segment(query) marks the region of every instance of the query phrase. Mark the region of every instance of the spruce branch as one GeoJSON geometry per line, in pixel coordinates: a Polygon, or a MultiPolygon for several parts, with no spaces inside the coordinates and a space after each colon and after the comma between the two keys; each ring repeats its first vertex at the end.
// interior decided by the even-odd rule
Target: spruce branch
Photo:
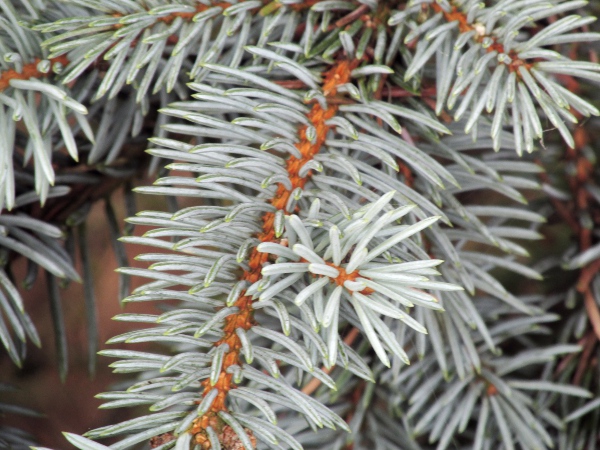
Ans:
{"type": "MultiPolygon", "coordinates": [[[[219,374],[203,382],[205,396],[217,389],[217,394],[209,408],[200,419],[195,420],[191,432],[195,437],[196,442],[202,446],[210,448],[210,438],[204,433],[208,427],[219,428],[214,422],[220,411],[227,411],[225,401],[227,394],[232,387],[231,382],[233,375],[227,371],[233,365],[241,365],[240,354],[242,343],[236,329],[248,330],[253,326],[252,311],[253,299],[244,290],[232,306],[239,308],[237,313],[225,317],[224,337],[215,343],[216,347],[227,345],[229,350],[224,354],[219,374]]],[[[308,124],[299,130],[299,141],[295,146],[300,156],[291,155],[286,162],[287,182],[278,184],[276,193],[268,202],[278,211],[289,214],[289,208],[294,204],[290,201],[295,190],[303,188],[311,174],[310,170],[301,177],[300,170],[310,162],[321,149],[330,128],[325,122],[334,116],[338,106],[332,105],[325,108],[317,101],[307,115],[308,124]],[[312,136],[307,136],[308,126],[313,127],[312,136]]],[[[339,87],[349,81],[351,70],[357,65],[357,61],[350,62],[342,60],[323,75],[323,93],[325,100],[336,95],[339,87]]],[[[255,284],[261,281],[261,273],[268,258],[268,253],[261,253],[257,246],[250,250],[248,260],[249,270],[244,271],[240,281],[250,284],[255,284]]],[[[281,230],[276,229],[276,212],[268,212],[262,218],[262,229],[257,238],[261,244],[278,242],[281,237],[281,230]]],[[[208,287],[209,283],[205,281],[205,286],[208,287]]]]}
{"type": "MultiPolygon", "coordinates": [[[[413,2],[339,1],[122,1],[70,0],[42,9],[39,2],[1,0],[0,47],[9,51],[0,68],[0,128],[9,138],[0,142],[0,201],[13,210],[0,216],[0,338],[17,364],[22,361],[25,338],[38,343],[9,269],[16,253],[28,257],[27,283],[34,281],[38,265],[58,277],[77,279],[69,255],[75,254],[73,228],[79,228],[83,261],[88,261],[83,232],[91,204],[140,172],[140,144],[150,138],[151,171],[168,162],[154,186],[139,186],[136,192],[168,197],[169,211],[138,211],[128,202],[127,235],[114,245],[124,266],[123,241],[155,248],[137,257],[147,268],[121,267],[122,280],[135,275],[149,280],[124,299],[124,303],[152,302],[161,306],[158,313],[117,315],[133,327],[109,343],[153,343],[149,351],[105,350],[115,372],[135,375],[128,388],[99,394],[105,408],[144,407],[144,415],[66,438],[78,448],[109,448],[95,441],[118,438],[111,448],[129,448],[145,442],[156,448],[245,448],[341,449],[495,448],[577,447],[573,442],[594,442],[599,402],[588,395],[597,391],[598,268],[596,164],[591,131],[598,111],[584,84],[598,82],[596,58],[579,62],[577,51],[600,36],[589,29],[593,19],[567,13],[584,8],[585,1],[525,1],[417,0],[413,2]],[[557,217],[572,228],[564,256],[529,265],[530,252],[557,217]],[[519,295],[560,265],[581,271],[556,295],[519,295]],[[544,122],[551,122],[572,149],[555,144],[544,122]],[[546,141],[536,163],[526,155],[543,135],[546,141]],[[129,233],[137,225],[149,227],[142,237],[129,233]],[[175,196],[192,202],[179,210],[175,196]],[[83,189],[86,174],[94,174],[94,182],[83,189]],[[523,290],[513,286],[522,278],[528,280],[523,290]],[[22,115],[25,127],[14,124],[22,115]]],[[[106,209],[113,240],[121,233],[109,202],[106,209]]],[[[93,318],[93,292],[86,290],[88,317],[93,318]]],[[[51,277],[54,305],[59,304],[56,279],[51,277]]],[[[90,281],[89,262],[83,276],[90,281]]]]}
{"type": "MultiPolygon", "coordinates": [[[[600,263],[598,259],[598,242],[593,229],[599,225],[598,201],[595,179],[597,172],[597,160],[591,149],[591,136],[587,128],[581,127],[575,131],[574,147],[568,148],[553,148],[539,163],[551,166],[559,162],[558,170],[540,176],[548,189],[549,201],[553,208],[555,216],[567,224],[570,242],[570,246],[562,257],[561,268],[568,271],[579,270],[578,276],[566,286],[559,286],[560,294],[572,308],[565,315],[565,331],[563,337],[564,342],[576,341],[583,348],[579,358],[567,354],[553,369],[555,378],[564,382],[570,382],[592,391],[598,387],[593,378],[598,369],[594,359],[598,351],[598,342],[600,330],[600,313],[597,306],[600,263]]],[[[594,426],[599,405],[596,400],[586,401],[582,399],[565,402],[562,406],[561,411],[565,417],[566,429],[561,435],[562,439],[577,435],[591,443],[596,441],[595,432],[590,426],[594,426]]],[[[581,90],[581,84],[574,82],[571,86],[575,92],[581,90]]]]}
{"type": "Polygon", "coordinates": [[[445,107],[451,110],[458,105],[453,119],[467,118],[464,133],[469,133],[475,129],[484,111],[495,114],[490,134],[494,141],[494,148],[499,149],[499,131],[505,122],[512,125],[516,151],[520,154],[524,151],[533,152],[535,139],[542,139],[543,133],[538,110],[559,130],[566,143],[572,147],[575,143],[566,123],[578,123],[571,109],[586,117],[599,115],[597,108],[563,87],[560,83],[565,76],[598,81],[597,64],[571,60],[557,52],[545,47],[598,40],[600,34],[592,32],[570,32],[595,21],[595,17],[565,16],[547,26],[536,34],[528,32],[527,28],[539,21],[585,6],[586,1],[574,1],[551,4],[540,2],[529,7],[510,1],[500,1],[488,7],[475,1],[412,2],[402,11],[392,15],[389,23],[403,29],[406,24],[409,29],[404,38],[406,44],[416,41],[416,52],[408,61],[409,65],[404,76],[406,82],[418,76],[414,83],[419,83],[426,63],[435,55],[437,95],[436,111],[439,116],[445,107]]]}
{"type": "MultiPolygon", "coordinates": [[[[251,235],[260,235],[264,225],[255,224],[273,195],[282,194],[281,208],[308,215],[309,223],[317,225],[332,215],[320,216],[319,203],[328,204],[346,219],[366,201],[375,202],[392,187],[399,190],[394,196],[402,205],[407,200],[418,205],[408,224],[417,224],[431,212],[472,232],[468,240],[480,239],[504,250],[521,254],[525,251],[486,226],[477,216],[498,215],[502,210],[475,205],[470,213],[453,196],[477,189],[493,189],[522,203],[525,198],[512,187],[537,187],[524,178],[506,175],[506,183],[497,171],[483,171],[474,158],[459,153],[474,149],[467,141],[452,137],[440,142],[437,134],[449,131],[426,113],[379,101],[381,80],[390,69],[365,61],[349,73],[359,87],[343,84],[353,101],[329,101],[318,86],[326,70],[310,71],[296,61],[301,49],[291,48],[294,59],[260,47],[246,47],[255,57],[246,69],[204,62],[201,80],[189,86],[197,92],[194,101],[180,101],[161,111],[165,115],[190,121],[192,125],[175,122],[164,127],[168,132],[210,140],[196,145],[165,138],[152,139],[157,148],[149,151],[154,155],[178,161],[168,166],[173,170],[191,170],[201,175],[195,180],[176,175],[159,180],[156,186],[141,188],[137,191],[160,195],[189,195],[248,204],[244,208],[203,206],[189,208],[173,215],[149,213],[136,217],[136,223],[176,229],[151,232],[145,237],[126,240],[188,252],[195,256],[177,260],[158,254],[143,257],[153,263],[151,270],[125,269],[127,273],[145,276],[154,281],[137,290],[128,301],[159,299],[167,296],[219,305],[218,296],[227,293],[226,308],[206,322],[191,321],[176,322],[192,312],[172,313],[161,318],[132,316],[131,320],[173,322],[171,326],[157,328],[154,332],[135,332],[115,338],[113,342],[155,341],[193,343],[214,348],[208,357],[199,359],[195,376],[218,384],[229,354],[257,360],[276,378],[281,371],[273,362],[274,354],[246,340],[246,332],[226,333],[243,351],[232,352],[224,345],[215,348],[209,341],[199,338],[235,311],[230,310],[241,292],[277,294],[291,288],[295,299],[306,287],[318,300],[322,277],[317,286],[301,285],[297,272],[273,284],[262,278],[249,286],[235,283],[233,289],[225,287],[236,280],[236,267],[226,241],[240,248],[236,256],[243,261],[258,242],[251,235]],[[305,116],[317,108],[327,109],[336,108],[336,117],[327,117],[330,135],[313,161],[303,161],[305,167],[290,166],[275,154],[289,154],[287,161],[301,161],[303,150],[296,145],[299,126],[303,147],[319,142],[321,130],[305,116]],[[409,165],[418,175],[408,188],[394,178],[400,164],[409,165]],[[302,96],[290,89],[308,87],[307,101],[313,101],[313,110],[301,104],[302,96]],[[446,189],[433,204],[430,186],[445,187],[445,182],[455,187],[446,189]],[[169,235],[188,238],[173,245],[156,238],[169,235]],[[385,164],[389,169],[374,171],[368,158],[385,164]],[[187,295],[169,288],[175,284],[192,288],[187,295]],[[436,158],[454,161],[457,166],[443,167],[436,158]],[[273,149],[274,154],[258,151],[256,146],[273,149]],[[185,275],[170,275],[168,270],[184,270],[185,275]],[[195,329],[196,341],[184,336],[195,329]],[[192,225],[200,228],[202,236],[188,228],[192,225]],[[289,75],[302,79],[302,84],[288,79],[289,75]],[[303,179],[314,170],[307,185],[303,179]],[[397,116],[407,123],[401,128],[397,116]],[[294,183],[302,181],[303,192],[294,183]],[[473,175],[480,170],[486,175],[473,175]]],[[[459,232],[454,236],[438,227],[431,235],[431,250],[456,264],[443,272],[446,280],[486,290],[516,308],[533,313],[529,306],[512,296],[486,274],[499,260],[466,252],[455,253],[449,239],[465,239],[459,232]],[[485,270],[477,267],[485,260],[485,270]]],[[[289,354],[278,352],[276,358],[310,372],[318,357],[331,366],[324,340],[292,320],[295,314],[279,301],[264,298],[253,305],[278,318],[284,333],[297,329],[308,335],[302,345],[314,355],[311,359],[285,339],[265,332],[267,318],[261,319],[261,328],[253,327],[261,336],[288,348],[289,354]]],[[[418,313],[430,329],[436,356],[447,376],[452,369],[438,343],[443,341],[442,333],[448,333],[459,373],[464,375],[468,365],[481,366],[475,350],[465,362],[458,347],[461,340],[472,349],[466,330],[461,324],[465,317],[452,306],[452,322],[426,312],[418,313]]],[[[300,410],[315,426],[339,424],[333,415],[314,415],[309,408],[315,405],[285,385],[271,382],[246,365],[229,364],[231,379],[237,385],[244,377],[297,399],[300,410]]],[[[377,332],[399,361],[407,359],[389,333],[407,333],[394,326],[386,331],[386,323],[366,320],[370,314],[360,305],[360,316],[343,304],[343,319],[364,330],[380,356],[386,361],[377,332]]],[[[241,441],[249,438],[244,426],[259,434],[262,422],[248,421],[235,411],[218,411],[218,422],[198,427],[203,445],[216,445],[213,425],[220,430],[224,421],[239,431],[241,441]]],[[[405,242],[409,249],[396,249],[395,262],[429,259],[420,248],[421,240],[405,242]]],[[[285,215],[267,209],[275,239],[286,237],[285,215]]],[[[203,415],[218,400],[220,392],[206,383],[199,410],[203,415]]],[[[531,166],[514,164],[507,151],[498,155],[499,170],[532,172],[531,166]]],[[[319,47],[326,64],[336,45],[348,56],[358,50],[342,39],[339,43],[319,47]]],[[[247,393],[240,387],[228,391],[230,396],[249,394],[276,403],[282,398],[252,387],[247,393]]],[[[299,306],[303,319],[318,329],[319,299],[311,312],[304,300],[299,306]]],[[[411,304],[418,302],[436,304],[432,297],[398,287],[411,304]]],[[[344,365],[363,378],[372,379],[370,371],[343,361],[344,365]]],[[[184,419],[176,434],[198,420],[193,412],[184,419]]],[[[485,329],[483,321],[472,308],[470,324],[485,329]]],[[[187,377],[169,383],[180,390],[191,381],[187,377]]],[[[509,263],[510,268],[537,277],[516,262],[509,263]]],[[[472,299],[459,293],[453,300],[468,305],[472,299]]],[[[312,370],[329,386],[334,385],[325,373],[312,370]]],[[[541,221],[536,214],[522,214],[522,220],[541,221]]],[[[423,285],[438,291],[446,284],[427,283],[423,285]]],[[[419,338],[417,354],[427,348],[419,338]]],[[[309,44],[302,53],[309,56],[314,51],[309,44]]],[[[381,53],[372,52],[375,62],[381,62],[381,53]]],[[[110,436],[112,432],[89,434],[94,437],[110,436]]],[[[354,22],[358,31],[367,21],[354,22]]],[[[536,239],[536,234],[521,232],[523,236],[536,239]]],[[[259,403],[266,416],[271,417],[269,410],[259,403]]],[[[504,215],[514,215],[514,209],[507,208],[504,215]]],[[[325,264],[327,274],[333,270],[340,270],[325,264]]],[[[297,230],[293,228],[298,237],[308,234],[297,230]]],[[[491,337],[487,345],[495,348],[491,337]]]]}

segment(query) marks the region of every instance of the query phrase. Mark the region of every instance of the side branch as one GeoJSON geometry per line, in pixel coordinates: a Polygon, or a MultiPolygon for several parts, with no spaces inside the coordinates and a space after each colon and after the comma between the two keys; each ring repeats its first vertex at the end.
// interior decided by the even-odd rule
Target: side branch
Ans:
{"type": "MultiPolygon", "coordinates": [[[[209,410],[195,421],[190,431],[195,437],[195,441],[204,448],[210,448],[210,442],[204,430],[210,426],[214,428],[218,423],[218,412],[227,411],[226,400],[228,392],[235,387],[232,380],[233,376],[228,370],[232,365],[241,365],[240,352],[242,348],[242,343],[236,331],[237,327],[248,331],[255,323],[253,316],[253,298],[243,291],[234,305],[239,311],[225,318],[224,335],[214,346],[227,344],[229,348],[225,354],[217,382],[213,385],[209,378],[202,383],[204,388],[203,397],[216,388],[218,393],[209,410]]],[[[286,168],[291,185],[290,189],[279,182],[275,195],[269,201],[275,208],[289,214],[296,211],[288,210],[289,201],[294,190],[304,187],[311,175],[310,171],[302,177],[299,170],[321,151],[331,127],[325,123],[334,116],[338,109],[337,104],[330,104],[325,108],[316,102],[306,116],[316,131],[315,136],[311,139],[308,135],[308,126],[302,126],[298,132],[300,140],[296,145],[301,157],[291,156],[287,159],[286,168]]],[[[352,70],[358,65],[358,61],[341,60],[324,74],[323,93],[328,100],[336,96],[338,87],[346,83],[350,80],[352,70]]],[[[260,280],[263,267],[267,261],[269,254],[259,252],[256,245],[251,251],[249,258],[249,268],[243,272],[241,279],[251,284],[260,280]]],[[[260,243],[279,242],[275,229],[275,213],[269,212],[262,216],[262,232],[257,236],[260,243]]]]}

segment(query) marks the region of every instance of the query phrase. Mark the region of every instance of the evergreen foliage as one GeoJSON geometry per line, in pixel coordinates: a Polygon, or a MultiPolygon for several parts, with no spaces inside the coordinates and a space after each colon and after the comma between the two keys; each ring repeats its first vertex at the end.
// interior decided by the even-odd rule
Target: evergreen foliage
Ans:
{"type": "MultiPolygon", "coordinates": [[[[119,262],[123,303],[154,302],[158,314],[121,314],[114,319],[131,323],[131,331],[110,339],[114,372],[134,374],[112,391],[100,394],[106,408],[141,406],[145,413],[128,421],[65,437],[80,450],[127,449],[146,442],[159,449],[430,449],[580,449],[597,447],[600,412],[597,357],[600,334],[600,200],[597,135],[598,98],[592,92],[600,80],[590,6],[579,0],[388,0],[256,0],[221,2],[205,0],[0,0],[0,341],[17,366],[25,359],[27,342],[42,344],[24,307],[11,266],[19,255],[28,260],[24,286],[31,286],[41,268],[46,275],[62,376],[67,372],[67,348],[60,304],[60,284],[83,280],[90,356],[98,351],[94,296],[85,221],[92,203],[102,200],[119,262]],[[135,187],[136,193],[168,197],[170,211],[138,211],[131,192],[132,179],[147,169],[159,175],[153,185],[135,187]],[[532,257],[529,253],[545,238],[545,222],[561,224],[569,244],[532,257]],[[129,218],[123,232],[107,196],[124,184],[129,218]],[[137,256],[148,268],[129,267],[122,244],[141,244],[157,250],[137,256]],[[155,353],[129,350],[124,343],[154,342],[155,353]],[[146,278],[148,282],[129,293],[130,276],[146,278]],[[551,282],[559,273],[579,270],[560,285],[551,282]],[[72,267],[76,252],[84,264],[81,275],[72,267]],[[142,237],[131,234],[135,225],[151,227],[142,237]],[[184,197],[195,206],[180,208],[176,202],[184,197]]],[[[30,439],[15,430],[0,428],[0,445],[27,446],[30,439]]]]}

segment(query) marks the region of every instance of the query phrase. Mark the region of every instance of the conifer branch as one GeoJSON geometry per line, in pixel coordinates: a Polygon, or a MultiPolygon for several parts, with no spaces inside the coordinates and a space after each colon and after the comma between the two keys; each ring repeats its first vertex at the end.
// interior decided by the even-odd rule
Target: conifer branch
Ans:
{"type": "Polygon", "coordinates": [[[565,16],[535,34],[529,33],[526,27],[536,22],[586,5],[585,1],[569,1],[555,5],[539,3],[517,11],[511,1],[501,1],[489,7],[469,1],[447,0],[440,2],[429,0],[423,2],[411,2],[404,10],[393,15],[388,23],[402,27],[405,21],[424,12],[429,13],[423,23],[408,22],[411,29],[405,36],[404,43],[417,42],[416,51],[404,76],[405,82],[414,79],[423,69],[428,60],[434,55],[438,66],[436,111],[439,116],[445,107],[451,110],[458,105],[454,115],[455,121],[466,117],[465,134],[473,131],[484,111],[494,114],[491,132],[495,149],[499,148],[499,132],[505,121],[513,126],[515,147],[518,153],[534,151],[534,139],[542,139],[543,131],[538,115],[538,109],[558,129],[568,145],[574,147],[574,141],[566,123],[578,123],[571,109],[586,117],[599,115],[597,108],[568,91],[558,81],[565,75],[599,81],[595,64],[572,61],[555,51],[545,48],[553,45],[598,40],[600,34],[591,32],[568,33],[595,21],[595,17],[565,16]],[[510,111],[511,120],[506,121],[504,115],[510,111]],[[523,39],[519,38],[521,31],[529,35],[523,39]],[[451,35],[455,43],[452,47],[448,39],[451,35]]]}
{"type": "MultiPolygon", "coordinates": [[[[218,392],[208,411],[200,418],[196,420],[191,430],[196,442],[204,448],[210,448],[210,441],[203,433],[209,427],[218,428],[214,422],[218,412],[227,410],[225,402],[228,391],[235,387],[231,382],[233,375],[227,371],[233,365],[241,365],[240,354],[242,343],[236,332],[238,328],[249,330],[253,325],[253,298],[242,291],[239,298],[233,305],[238,308],[238,312],[224,318],[224,337],[214,344],[216,346],[227,345],[229,349],[224,355],[220,373],[215,384],[212,379],[203,381],[204,390],[203,395],[207,395],[215,388],[218,392]]],[[[312,174],[309,170],[303,177],[298,173],[321,150],[330,127],[325,122],[334,116],[338,106],[332,105],[325,109],[316,101],[306,118],[316,131],[311,140],[307,136],[308,124],[299,130],[299,142],[295,145],[301,157],[290,156],[286,164],[286,169],[291,186],[279,183],[274,197],[268,202],[278,210],[288,214],[293,211],[287,210],[291,197],[296,189],[302,189],[312,174]]],[[[326,101],[337,94],[337,88],[349,81],[351,71],[358,62],[339,61],[323,77],[323,91],[326,101]]],[[[268,253],[259,252],[256,245],[250,252],[248,260],[249,270],[244,270],[241,280],[253,284],[260,280],[263,267],[268,258],[268,253]]],[[[275,212],[267,212],[262,219],[262,230],[258,237],[259,243],[278,242],[281,236],[275,229],[275,212]]],[[[344,284],[342,278],[352,278],[352,274],[344,276],[341,272],[338,284],[344,284]]]]}
{"type": "MultiPolygon", "coordinates": [[[[590,25],[594,18],[568,14],[584,10],[584,1],[443,0],[385,1],[280,0],[267,1],[69,0],[65,2],[0,0],[0,118],[0,180],[0,206],[13,210],[0,216],[0,340],[16,364],[22,363],[25,339],[40,344],[9,269],[18,254],[29,259],[25,283],[32,284],[39,265],[51,274],[53,302],[59,304],[55,278],[79,279],[71,263],[74,227],[82,230],[91,205],[139,173],[139,146],[150,137],[151,172],[168,162],[153,186],[139,186],[134,191],[168,198],[168,211],[137,211],[128,192],[127,235],[119,240],[155,248],[135,258],[148,266],[119,268],[122,277],[138,276],[148,279],[122,301],[161,304],[158,312],[116,316],[132,326],[108,343],[152,343],[148,351],[103,350],[115,372],[136,374],[128,389],[102,393],[103,408],[145,406],[146,414],[67,438],[78,449],[109,449],[96,441],[118,438],[110,447],[123,450],[148,441],[153,448],[247,450],[266,447],[300,450],[383,448],[550,448],[556,441],[569,448],[593,440],[598,417],[597,350],[600,220],[593,137],[598,111],[587,83],[600,81],[597,59],[577,60],[599,36],[590,25]],[[547,259],[535,264],[528,262],[549,221],[571,228],[547,259]],[[554,271],[559,267],[581,270],[565,287],[553,288],[554,271]],[[544,136],[545,142],[535,162],[527,155],[544,136]],[[142,237],[130,233],[135,225],[147,227],[142,237]],[[560,133],[570,149],[553,140],[560,133]],[[558,294],[537,288],[539,280],[558,294]],[[176,198],[190,202],[180,210],[176,198]]],[[[84,268],[88,318],[94,319],[88,256],[84,268]]],[[[113,209],[106,204],[113,240],[121,233],[113,209]]],[[[55,327],[63,330],[61,314],[55,314],[55,327]]],[[[120,264],[128,264],[118,241],[120,264]]]]}

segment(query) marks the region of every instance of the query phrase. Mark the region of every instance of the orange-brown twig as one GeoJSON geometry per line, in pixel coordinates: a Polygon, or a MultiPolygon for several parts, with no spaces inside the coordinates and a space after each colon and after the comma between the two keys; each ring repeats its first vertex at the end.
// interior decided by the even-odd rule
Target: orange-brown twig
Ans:
{"type": "Polygon", "coordinates": [[[513,51],[506,52],[504,46],[499,42],[495,36],[483,34],[480,29],[468,22],[466,14],[458,9],[457,7],[453,6],[450,12],[445,11],[438,3],[434,2],[429,5],[436,13],[442,13],[446,21],[450,22],[457,21],[460,33],[465,33],[473,31],[475,32],[474,38],[477,42],[481,42],[487,38],[491,39],[493,43],[485,49],[488,53],[496,51],[500,54],[506,53],[511,58],[510,62],[506,64],[509,71],[514,72],[516,71],[518,76],[518,68],[522,66],[528,69],[533,65],[518,57],[517,53],[513,51]]]}
{"type": "MultiPolygon", "coordinates": [[[[31,78],[40,78],[47,75],[38,69],[38,65],[41,60],[37,58],[32,62],[24,65],[21,71],[19,72],[13,69],[2,72],[0,72],[0,93],[10,86],[10,81],[14,79],[17,80],[28,80],[31,78]]],[[[57,64],[67,65],[69,61],[66,55],[63,55],[58,57],[50,59],[51,64],[57,64]]]]}

